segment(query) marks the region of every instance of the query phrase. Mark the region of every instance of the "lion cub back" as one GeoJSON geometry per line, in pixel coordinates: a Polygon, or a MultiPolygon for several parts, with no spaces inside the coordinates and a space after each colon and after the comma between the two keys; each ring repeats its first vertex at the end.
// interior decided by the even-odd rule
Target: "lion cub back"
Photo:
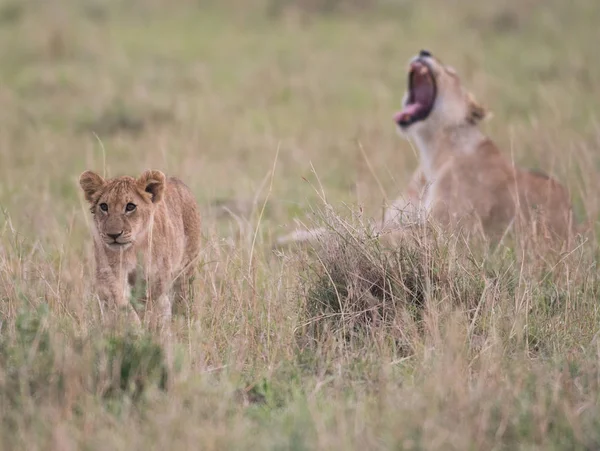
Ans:
{"type": "Polygon", "coordinates": [[[185,266],[195,259],[200,249],[200,241],[201,219],[198,206],[193,194],[184,182],[175,177],[168,177],[166,185],[165,207],[167,213],[165,219],[171,223],[171,233],[176,234],[173,238],[181,246],[183,260],[182,265],[185,266]]]}

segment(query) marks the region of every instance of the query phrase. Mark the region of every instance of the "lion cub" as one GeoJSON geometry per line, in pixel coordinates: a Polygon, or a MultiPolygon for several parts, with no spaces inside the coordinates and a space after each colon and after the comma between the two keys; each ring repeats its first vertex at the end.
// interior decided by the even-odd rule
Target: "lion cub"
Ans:
{"type": "Polygon", "coordinates": [[[87,201],[91,204],[94,226],[94,249],[96,264],[96,280],[98,293],[104,305],[110,309],[119,308],[126,310],[132,322],[139,326],[140,320],[129,302],[131,287],[135,282],[139,267],[147,283],[147,307],[152,313],[152,324],[162,331],[170,321],[173,303],[169,292],[173,283],[177,295],[183,297],[193,274],[200,249],[200,215],[193,194],[181,180],[172,177],[166,178],[162,172],[155,170],[147,170],[137,179],[126,176],[105,180],[94,172],[88,171],[81,174],[79,182],[87,201]]]}
{"type": "Polygon", "coordinates": [[[521,232],[564,241],[573,233],[573,214],[568,193],[561,184],[547,175],[517,168],[499,150],[493,142],[480,131],[478,125],[486,116],[486,112],[463,86],[455,71],[444,65],[429,52],[423,49],[409,64],[407,89],[403,101],[403,109],[395,115],[395,121],[401,133],[413,141],[420,152],[420,164],[405,192],[386,212],[383,227],[431,218],[445,226],[457,225],[481,232],[486,236],[500,235],[513,225],[521,232]]]}

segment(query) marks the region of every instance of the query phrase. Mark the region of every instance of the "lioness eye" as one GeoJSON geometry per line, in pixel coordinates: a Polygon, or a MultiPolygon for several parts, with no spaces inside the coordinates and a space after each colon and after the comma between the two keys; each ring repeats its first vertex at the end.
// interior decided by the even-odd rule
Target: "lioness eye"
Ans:
{"type": "Polygon", "coordinates": [[[126,211],[130,212],[136,209],[136,205],[132,203],[128,203],[126,206],[126,211]]]}
{"type": "Polygon", "coordinates": [[[105,212],[109,211],[108,210],[108,205],[106,203],[102,203],[99,205],[101,210],[105,212]]]}

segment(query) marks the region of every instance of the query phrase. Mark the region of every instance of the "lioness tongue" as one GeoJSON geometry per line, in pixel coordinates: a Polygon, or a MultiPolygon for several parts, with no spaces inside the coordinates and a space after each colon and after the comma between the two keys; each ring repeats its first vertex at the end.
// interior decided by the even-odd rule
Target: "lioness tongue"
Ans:
{"type": "Polygon", "coordinates": [[[404,109],[394,115],[394,121],[399,122],[410,118],[416,114],[423,106],[420,102],[415,102],[405,106],[404,109]]]}

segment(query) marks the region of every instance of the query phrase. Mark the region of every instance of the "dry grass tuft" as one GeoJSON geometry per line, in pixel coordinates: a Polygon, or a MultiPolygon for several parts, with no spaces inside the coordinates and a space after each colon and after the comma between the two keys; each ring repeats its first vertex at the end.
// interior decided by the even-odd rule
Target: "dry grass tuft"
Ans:
{"type": "Polygon", "coordinates": [[[569,186],[579,218],[597,219],[599,158],[597,25],[600,15],[597,0],[484,2],[433,0],[417,2],[362,1],[180,0],[56,0],[51,3],[0,0],[0,421],[0,449],[297,449],[465,449],[598,449],[600,445],[600,329],[598,248],[594,231],[570,253],[546,256],[511,239],[493,248],[433,231],[376,239],[364,224],[402,189],[417,161],[411,146],[396,135],[391,117],[401,102],[407,58],[426,47],[457,68],[471,90],[495,112],[486,130],[517,164],[547,171],[569,186]],[[203,254],[193,286],[194,295],[173,318],[173,342],[163,345],[154,336],[129,334],[126,328],[105,330],[92,284],[93,264],[88,212],[77,185],[77,175],[89,168],[110,176],[139,173],[150,166],[180,177],[193,189],[203,213],[203,254]],[[319,218],[334,236],[313,249],[272,250],[271,243],[325,194],[332,208],[319,218]],[[281,6],[279,15],[267,15],[268,4],[281,6]]]}

